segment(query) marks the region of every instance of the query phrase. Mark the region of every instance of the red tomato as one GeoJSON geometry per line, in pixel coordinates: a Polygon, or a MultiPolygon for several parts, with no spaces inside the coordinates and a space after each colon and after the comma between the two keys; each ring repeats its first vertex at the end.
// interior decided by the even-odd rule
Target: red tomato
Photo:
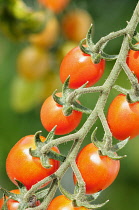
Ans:
{"type": "MultiPolygon", "coordinates": [[[[92,194],[105,189],[110,185],[111,185],[113,181],[114,181],[118,174],[120,166],[120,161],[118,160],[113,160],[107,156],[105,156],[99,155],[98,148],[92,143],[90,143],[81,150],[78,155],[76,161],[78,167],[85,182],[86,186],[86,193],[88,194],[92,194]]],[[[74,174],[74,181],[76,184],[76,178],[74,174]]]]}
{"type": "MultiPolygon", "coordinates": [[[[55,134],[60,135],[66,134],[72,131],[77,127],[81,120],[82,116],[82,112],[77,111],[73,110],[71,114],[72,115],[66,116],[64,115],[62,109],[62,105],[57,104],[53,99],[52,95],[51,97],[50,95],[44,102],[41,108],[40,116],[42,124],[47,131],[50,131],[56,124],[57,126],[55,132],[55,134]]],[[[61,93],[57,93],[57,96],[62,96],[62,93],[60,92],[61,93]]]]}
{"type": "Polygon", "coordinates": [[[64,9],[68,4],[70,0],[38,0],[39,2],[54,12],[57,13],[61,12],[63,9],[64,11],[64,9]]]}
{"type": "Polygon", "coordinates": [[[60,78],[63,84],[69,75],[70,75],[69,87],[75,89],[81,86],[88,81],[87,87],[89,87],[95,84],[102,76],[104,72],[105,64],[105,60],[102,59],[99,64],[94,64],[91,60],[91,56],[82,52],[79,47],[75,47],[66,55],[62,61],[60,68],[60,78]]]}
{"type": "MultiPolygon", "coordinates": [[[[9,199],[7,203],[8,210],[17,210],[18,209],[19,203],[16,201],[12,199],[9,199]]],[[[9,191],[16,194],[20,194],[20,193],[19,189],[14,189],[16,190],[14,190],[9,191]]],[[[3,203],[4,205],[4,198],[1,198],[0,201],[0,208],[1,210],[3,203]]]]}
{"type": "MultiPolygon", "coordinates": [[[[130,69],[136,76],[139,82],[139,51],[129,50],[128,56],[127,59],[127,63],[130,69]]],[[[138,42],[137,44],[139,44],[138,42]]]]}
{"type": "Polygon", "coordinates": [[[63,195],[61,195],[56,197],[51,201],[51,203],[49,205],[47,210],[88,210],[87,208],[83,207],[73,207],[72,202],[72,201],[67,198],[63,195]]]}
{"type": "Polygon", "coordinates": [[[109,126],[113,136],[117,139],[119,140],[123,140],[129,137],[131,139],[138,135],[139,135],[139,102],[132,103],[128,103],[128,102],[126,99],[126,95],[122,94],[119,94],[112,102],[108,110],[107,119],[109,126]]]}
{"type": "MultiPolygon", "coordinates": [[[[7,158],[6,163],[6,170],[9,177],[14,184],[17,184],[15,180],[15,179],[20,181],[21,182],[29,189],[31,188],[31,186],[35,184],[44,178],[52,174],[58,169],[60,164],[59,161],[52,159],[50,159],[50,164],[53,166],[50,168],[45,168],[41,165],[40,158],[36,157],[32,157],[29,152],[30,147],[31,148],[34,149],[36,148],[34,140],[34,135],[28,135],[19,140],[13,147],[10,151],[7,158]]],[[[57,152],[59,152],[58,148],[57,147],[53,147],[52,149],[57,152]]],[[[41,140],[44,141],[45,139],[45,137],[41,137],[41,140]]]]}

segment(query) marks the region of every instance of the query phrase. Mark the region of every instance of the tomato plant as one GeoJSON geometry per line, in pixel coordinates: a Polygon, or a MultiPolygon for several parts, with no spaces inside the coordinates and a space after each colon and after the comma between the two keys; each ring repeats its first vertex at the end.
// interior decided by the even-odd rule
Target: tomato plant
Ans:
{"type": "Polygon", "coordinates": [[[87,208],[83,207],[74,207],[71,200],[70,200],[63,195],[61,195],[56,197],[51,201],[51,203],[49,205],[47,210],[55,210],[53,209],[60,210],[87,210],[87,208]]]}
{"type": "MultiPolygon", "coordinates": [[[[80,171],[84,181],[86,185],[86,193],[88,194],[92,194],[105,189],[110,185],[111,185],[117,176],[120,168],[120,161],[118,160],[114,160],[106,156],[99,155],[99,150],[93,143],[89,143],[91,144],[86,145],[79,153],[77,156],[76,161],[78,167],[80,171]]],[[[74,182],[76,183],[77,180],[76,179],[75,174],[74,176],[74,182]]]]}
{"type": "MultiPolygon", "coordinates": [[[[82,117],[82,113],[78,111],[74,110],[72,112],[69,116],[65,116],[62,110],[62,105],[56,103],[53,98],[54,97],[50,96],[44,102],[41,108],[40,116],[42,124],[47,131],[49,131],[57,125],[55,132],[55,134],[61,135],[66,134],[72,131],[78,126],[80,122],[82,117]]],[[[60,97],[62,96],[62,92],[55,94],[60,97]]]]}
{"type": "MultiPolygon", "coordinates": [[[[17,210],[19,205],[18,201],[12,200],[14,199],[9,199],[7,203],[8,210],[17,210]]],[[[4,199],[3,196],[0,200],[0,209],[1,209],[4,203],[4,199]]],[[[16,190],[14,190],[9,191],[16,194],[20,194],[20,193],[19,189],[14,189],[16,190]]]]}
{"type": "Polygon", "coordinates": [[[86,32],[87,34],[88,29],[93,21],[91,15],[85,10],[76,8],[76,9],[69,10],[63,17],[62,20],[62,31],[65,37],[70,40],[77,42],[78,42],[84,38],[86,37],[86,32]]]}
{"type": "Polygon", "coordinates": [[[113,136],[117,139],[119,140],[123,140],[129,137],[131,139],[138,135],[139,135],[139,123],[138,125],[139,119],[139,102],[131,103],[128,102],[126,98],[126,95],[122,94],[120,94],[116,97],[115,97],[109,107],[107,116],[107,120],[113,136]]]}
{"type": "Polygon", "coordinates": [[[74,89],[79,87],[86,83],[88,81],[87,87],[94,85],[102,76],[104,72],[105,64],[105,60],[101,59],[101,60],[98,64],[94,64],[91,59],[91,56],[87,54],[83,53],[79,47],[75,47],[69,52],[67,54],[62,61],[60,68],[60,78],[63,84],[69,75],[70,75],[69,87],[74,89]]]}
{"type": "Polygon", "coordinates": [[[48,71],[50,66],[49,59],[49,54],[44,49],[30,45],[22,50],[19,54],[17,58],[17,70],[20,75],[25,78],[29,80],[37,80],[43,78],[45,74],[46,75],[48,71]]]}
{"type": "MultiPolygon", "coordinates": [[[[129,52],[127,58],[127,63],[130,69],[136,76],[139,82],[139,70],[138,72],[139,66],[139,51],[129,50],[129,52]]],[[[138,42],[137,44],[139,44],[138,42]]]]}
{"type": "Polygon", "coordinates": [[[38,1],[49,9],[56,13],[58,13],[62,11],[68,4],[70,0],[56,0],[58,1],[54,0],[38,0],[38,1]]]}
{"type": "MultiPolygon", "coordinates": [[[[53,166],[49,168],[45,168],[41,165],[40,158],[31,156],[30,152],[29,151],[30,148],[34,149],[36,148],[34,140],[34,135],[29,135],[22,138],[14,145],[10,151],[6,160],[6,170],[9,177],[14,184],[17,184],[15,180],[18,180],[24,184],[27,188],[28,189],[30,189],[32,185],[36,184],[39,181],[48,176],[52,174],[59,168],[60,162],[56,160],[52,159],[50,159],[50,165],[52,165],[53,166]]],[[[57,147],[53,147],[52,150],[59,153],[59,151],[57,147]]],[[[41,136],[41,141],[45,141],[45,138],[41,136]]]]}

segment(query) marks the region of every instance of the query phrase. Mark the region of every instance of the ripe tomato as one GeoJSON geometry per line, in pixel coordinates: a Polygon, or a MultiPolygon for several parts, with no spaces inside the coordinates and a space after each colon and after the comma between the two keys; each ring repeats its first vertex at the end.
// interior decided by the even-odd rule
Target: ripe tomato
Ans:
{"type": "Polygon", "coordinates": [[[20,75],[25,78],[29,80],[38,80],[44,77],[44,75],[46,75],[49,70],[50,65],[49,60],[49,54],[44,49],[37,47],[33,46],[29,46],[25,48],[20,52],[20,53],[17,59],[17,70],[20,75]]]}
{"type": "Polygon", "coordinates": [[[72,205],[72,201],[67,198],[63,195],[59,195],[61,196],[58,196],[53,199],[49,205],[47,210],[55,210],[53,209],[58,210],[87,210],[87,208],[83,207],[76,207],[76,208],[72,205]]]}
{"type": "MultiPolygon", "coordinates": [[[[72,115],[66,116],[64,115],[62,109],[62,105],[57,104],[54,100],[52,96],[49,96],[44,102],[41,108],[40,116],[42,124],[47,131],[50,131],[56,124],[57,126],[55,132],[55,134],[60,135],[66,134],[72,131],[77,127],[80,122],[82,117],[82,113],[78,111],[73,110],[71,114],[72,115]]],[[[62,96],[62,93],[60,92],[61,93],[57,93],[57,96],[62,96]]]]}
{"type": "MultiPolygon", "coordinates": [[[[31,148],[34,149],[36,148],[34,140],[34,135],[29,135],[20,139],[13,147],[10,151],[7,158],[6,163],[6,170],[9,177],[14,184],[17,184],[15,180],[15,179],[18,180],[24,184],[27,188],[28,189],[30,189],[32,185],[36,184],[39,181],[48,176],[52,174],[58,169],[60,164],[59,161],[52,159],[50,159],[50,164],[53,166],[50,168],[45,168],[41,165],[40,158],[36,157],[32,157],[29,152],[30,147],[31,148]]],[[[57,152],[59,152],[58,148],[57,147],[53,147],[52,149],[57,152]]],[[[44,141],[45,139],[46,138],[41,136],[41,140],[44,141]]]]}
{"type": "MultiPolygon", "coordinates": [[[[86,193],[88,194],[92,194],[105,189],[110,185],[111,185],[113,181],[114,181],[118,174],[120,166],[120,161],[118,160],[113,160],[107,156],[105,156],[99,155],[98,149],[93,143],[89,143],[91,144],[86,145],[79,153],[77,156],[76,161],[78,167],[85,182],[86,186],[86,193]]],[[[76,178],[74,174],[74,181],[76,184],[76,178]]]]}
{"type": "Polygon", "coordinates": [[[84,37],[85,38],[88,31],[88,29],[93,21],[93,20],[90,14],[85,10],[76,8],[76,9],[68,11],[63,17],[62,20],[62,31],[65,37],[70,40],[77,42],[81,41],[84,37]]]}
{"type": "Polygon", "coordinates": [[[64,11],[64,9],[68,4],[70,0],[38,0],[39,2],[51,10],[56,13],[60,13],[63,9],[64,11]]]}
{"type": "Polygon", "coordinates": [[[30,35],[29,40],[30,42],[36,46],[48,48],[48,47],[52,47],[57,40],[58,39],[59,31],[60,31],[59,28],[59,23],[56,17],[56,16],[52,15],[54,16],[52,16],[48,19],[45,27],[44,28],[42,32],[35,34],[30,35]]]}
{"type": "Polygon", "coordinates": [[[75,47],[69,52],[67,54],[62,61],[60,68],[60,78],[63,84],[69,75],[70,75],[69,87],[75,89],[73,88],[77,88],[81,86],[88,81],[87,87],[94,85],[102,76],[104,71],[105,65],[105,60],[102,59],[99,64],[94,64],[91,60],[91,56],[82,52],[79,47],[75,47]]]}
{"type": "MultiPolygon", "coordinates": [[[[129,51],[127,59],[127,63],[130,69],[136,76],[139,82],[139,69],[138,71],[139,67],[139,51],[129,50],[129,51]]],[[[137,44],[139,44],[138,42],[137,44]]]]}
{"type": "MultiPolygon", "coordinates": [[[[7,203],[8,210],[17,210],[19,205],[18,201],[12,200],[14,199],[9,199],[7,203]]],[[[19,189],[14,189],[16,190],[14,190],[9,191],[16,194],[20,194],[20,193],[19,189]]],[[[4,198],[1,198],[0,201],[0,209],[1,209],[4,203],[4,198]]]]}
{"type": "Polygon", "coordinates": [[[138,125],[139,119],[139,102],[132,103],[128,103],[128,102],[126,99],[126,95],[122,94],[119,94],[112,102],[108,110],[107,119],[109,126],[113,136],[117,139],[119,140],[123,140],[129,137],[131,139],[138,135],[139,135],[139,123],[138,125]]]}

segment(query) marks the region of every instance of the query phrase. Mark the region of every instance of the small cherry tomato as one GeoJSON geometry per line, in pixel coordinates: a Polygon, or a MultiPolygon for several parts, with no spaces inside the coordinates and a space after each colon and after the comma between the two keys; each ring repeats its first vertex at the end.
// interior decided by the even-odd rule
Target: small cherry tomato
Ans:
{"type": "MultiPolygon", "coordinates": [[[[130,69],[136,76],[139,82],[139,51],[129,50],[128,56],[127,59],[127,63],[130,69]]],[[[137,44],[139,44],[138,42],[137,44]]]]}
{"type": "Polygon", "coordinates": [[[108,110],[107,119],[109,126],[113,136],[117,139],[119,140],[123,140],[129,137],[131,139],[139,135],[139,123],[138,125],[139,119],[139,102],[131,103],[128,102],[126,98],[126,95],[122,94],[119,94],[118,96],[114,98],[114,99],[110,105],[108,110]]]}
{"type": "Polygon", "coordinates": [[[65,6],[66,8],[70,0],[38,0],[38,1],[49,9],[56,13],[59,13],[64,10],[65,6]]]}
{"type": "Polygon", "coordinates": [[[50,203],[47,210],[88,210],[87,208],[83,207],[74,207],[71,200],[70,200],[63,195],[61,195],[56,197],[50,202],[50,203]]]}
{"type": "MultiPolygon", "coordinates": [[[[17,210],[19,205],[19,202],[12,199],[9,199],[7,203],[8,210],[17,210]]],[[[3,196],[0,200],[0,209],[1,209],[4,203],[4,199],[3,196]]],[[[16,194],[20,194],[20,193],[19,189],[14,189],[16,190],[14,190],[9,191],[16,194]]],[[[6,198],[8,198],[7,196],[6,198]]]]}
{"type": "Polygon", "coordinates": [[[49,54],[44,49],[37,47],[33,46],[29,46],[25,48],[19,53],[19,54],[17,58],[17,70],[20,75],[25,78],[31,81],[34,80],[38,80],[42,78],[46,75],[49,70],[50,65],[49,60],[49,54]]]}
{"type": "MultiPolygon", "coordinates": [[[[14,180],[18,180],[21,182],[25,185],[27,189],[30,189],[32,185],[36,184],[38,182],[44,178],[52,174],[59,168],[60,164],[60,162],[56,160],[52,159],[50,159],[50,165],[52,165],[53,166],[49,168],[45,168],[41,165],[40,158],[31,156],[30,152],[29,151],[30,148],[34,149],[36,148],[34,140],[34,135],[28,135],[19,140],[13,147],[10,151],[6,160],[6,168],[7,174],[11,181],[16,185],[17,185],[16,181],[14,180]]],[[[57,147],[53,147],[52,150],[59,153],[59,151],[57,147]]],[[[41,141],[45,141],[45,137],[41,137],[41,141]]]]}
{"type": "Polygon", "coordinates": [[[75,8],[77,9],[70,10],[63,16],[62,21],[62,31],[65,37],[70,40],[77,42],[81,41],[84,37],[85,38],[88,31],[88,29],[93,21],[92,17],[91,16],[86,10],[82,9],[75,8]]]}
{"type": "MultiPolygon", "coordinates": [[[[42,124],[47,131],[50,131],[53,127],[57,125],[55,132],[55,134],[60,135],[66,134],[72,131],[77,127],[81,120],[82,116],[82,112],[81,112],[74,110],[72,111],[71,115],[67,116],[64,115],[62,109],[62,105],[57,104],[54,100],[52,96],[49,96],[44,102],[41,108],[40,116],[42,124]]],[[[60,97],[62,96],[62,92],[55,94],[60,97]]]]}
{"type": "MultiPolygon", "coordinates": [[[[120,166],[120,161],[118,160],[114,160],[106,156],[99,155],[99,149],[92,143],[91,143],[87,145],[79,152],[78,156],[77,154],[76,162],[80,172],[86,185],[86,193],[88,194],[92,194],[105,189],[113,183],[118,174],[120,166]]],[[[75,184],[77,180],[76,179],[75,175],[73,176],[75,184]]]]}
{"type": "Polygon", "coordinates": [[[59,32],[60,30],[59,23],[56,17],[56,15],[55,17],[54,15],[50,17],[47,21],[46,25],[43,30],[39,33],[30,35],[29,37],[29,41],[36,46],[41,47],[48,48],[53,46],[58,39],[59,32]]]}
{"type": "Polygon", "coordinates": [[[105,64],[105,60],[101,59],[101,60],[98,64],[94,64],[91,59],[91,56],[82,52],[79,47],[76,47],[69,51],[62,61],[60,68],[60,78],[63,84],[69,75],[70,75],[69,87],[74,89],[78,88],[84,84],[88,81],[88,84],[85,86],[89,87],[95,84],[102,76],[104,72],[105,64]]]}

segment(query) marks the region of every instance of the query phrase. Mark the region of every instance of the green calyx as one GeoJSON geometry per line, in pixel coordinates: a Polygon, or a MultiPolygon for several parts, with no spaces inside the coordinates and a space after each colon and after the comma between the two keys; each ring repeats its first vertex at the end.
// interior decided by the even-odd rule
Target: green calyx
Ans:
{"type": "Polygon", "coordinates": [[[76,184],[75,189],[73,194],[69,193],[68,191],[64,189],[60,183],[60,182],[58,183],[60,192],[66,197],[70,200],[72,201],[72,205],[75,207],[84,207],[90,209],[95,209],[100,208],[106,204],[109,200],[105,201],[104,203],[98,204],[90,204],[93,202],[97,199],[101,192],[96,193],[88,196],[89,195],[83,194],[85,195],[79,195],[80,191],[80,189],[78,185],[79,184],[76,184]]]}
{"type": "Polygon", "coordinates": [[[129,138],[126,139],[117,143],[118,144],[112,145],[110,144],[111,146],[108,147],[107,145],[109,145],[109,139],[108,140],[106,136],[103,141],[98,141],[96,137],[96,135],[97,127],[92,134],[91,138],[91,142],[99,149],[99,154],[103,156],[107,156],[112,159],[117,160],[119,160],[125,157],[126,157],[126,155],[120,156],[116,153],[120,150],[125,147],[128,142],[129,138]]]}
{"type": "Polygon", "coordinates": [[[29,34],[36,33],[40,32],[44,27],[46,22],[46,18],[44,12],[40,11],[37,12],[26,6],[24,2],[20,0],[16,0],[12,1],[9,0],[8,3],[6,0],[6,3],[2,3],[0,10],[0,26],[4,34],[8,36],[10,38],[14,40],[21,40],[26,38],[29,34]]]}
{"type": "MultiPolygon", "coordinates": [[[[69,116],[72,112],[74,110],[79,111],[83,113],[90,114],[92,110],[88,109],[88,108],[81,105],[78,100],[79,96],[75,96],[73,100],[71,101],[68,100],[70,95],[71,94],[73,94],[71,93],[76,91],[69,88],[69,84],[70,76],[69,76],[64,83],[62,87],[62,97],[60,97],[56,95],[56,91],[54,91],[53,95],[52,95],[55,102],[63,107],[63,112],[65,116],[69,116]]],[[[86,86],[86,82],[85,84],[77,89],[77,90],[80,89],[84,88],[86,86]]]]}
{"type": "Polygon", "coordinates": [[[46,144],[54,139],[54,132],[56,128],[56,125],[48,134],[45,141],[43,142],[42,142],[40,137],[41,131],[36,132],[35,136],[34,137],[36,148],[34,151],[31,147],[29,150],[30,154],[34,157],[39,157],[41,162],[42,166],[46,168],[50,168],[53,166],[50,163],[50,159],[53,159],[63,162],[65,161],[66,157],[61,154],[58,153],[52,150],[49,150],[49,151],[45,153],[46,152],[42,152],[43,145],[44,147],[46,144]]]}
{"type": "Polygon", "coordinates": [[[100,62],[102,58],[103,59],[106,59],[104,60],[110,61],[114,60],[118,58],[118,55],[110,55],[104,52],[104,48],[106,47],[107,43],[106,41],[106,43],[101,45],[98,49],[94,48],[96,47],[94,43],[93,44],[92,33],[93,26],[91,23],[91,25],[86,36],[87,37],[81,40],[79,45],[81,50],[82,50],[82,52],[91,56],[91,58],[92,62],[96,64],[100,62]],[[83,43],[86,42],[86,44],[83,43]]]}

